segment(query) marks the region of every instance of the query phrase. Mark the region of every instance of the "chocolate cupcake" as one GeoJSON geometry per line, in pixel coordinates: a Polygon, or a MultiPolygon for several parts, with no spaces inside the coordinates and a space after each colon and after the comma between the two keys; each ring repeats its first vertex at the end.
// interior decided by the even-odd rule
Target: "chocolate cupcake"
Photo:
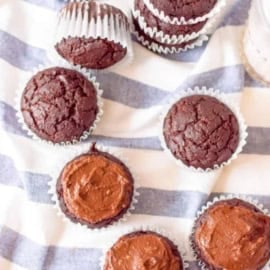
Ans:
{"type": "Polygon", "coordinates": [[[115,243],[107,253],[105,258],[105,262],[103,270],[120,269],[141,269],[150,270],[157,269],[176,270],[180,270],[184,269],[183,262],[180,254],[177,248],[173,242],[167,238],[157,233],[150,231],[138,231],[123,236],[115,243]]]}
{"type": "Polygon", "coordinates": [[[189,49],[193,49],[196,47],[202,46],[203,42],[208,40],[208,37],[205,35],[203,35],[197,39],[186,42],[183,42],[179,44],[168,44],[159,42],[150,37],[146,34],[144,32],[140,27],[136,19],[134,18],[133,17],[134,32],[134,36],[135,34],[137,40],[144,46],[150,50],[156,53],[163,54],[169,54],[178,53],[189,50],[189,49]]]}
{"type": "Polygon", "coordinates": [[[246,135],[244,122],[236,108],[234,112],[228,107],[217,93],[209,91],[199,91],[197,88],[197,91],[191,91],[188,95],[181,98],[172,105],[164,116],[162,137],[164,140],[164,146],[173,156],[177,160],[189,167],[201,170],[207,170],[216,169],[226,164],[240,152],[245,142],[246,135]]]}
{"type": "Polygon", "coordinates": [[[59,20],[56,32],[55,48],[59,55],[72,64],[89,69],[106,69],[124,60],[130,60],[132,54],[131,41],[128,18],[121,10],[111,5],[94,1],[84,1],[80,2],[72,2],[67,4],[61,11],[59,15],[59,20]]]}
{"type": "Polygon", "coordinates": [[[135,0],[133,12],[134,17],[140,26],[148,36],[156,41],[161,43],[174,44],[185,42],[196,39],[198,37],[202,34],[205,34],[210,25],[209,22],[206,26],[207,20],[191,25],[175,25],[161,21],[158,17],[154,16],[144,3],[143,0],[135,0]]]}
{"type": "Polygon", "coordinates": [[[100,151],[93,146],[90,152],[76,157],[65,165],[56,183],[57,191],[57,197],[60,209],[71,221],[84,225],[92,229],[105,227],[120,219],[126,214],[132,203],[134,191],[134,179],[126,165],[117,158],[109,153],[100,151]]]}
{"type": "Polygon", "coordinates": [[[88,136],[95,126],[101,114],[100,101],[100,91],[94,79],[90,78],[91,82],[83,74],[73,70],[61,67],[52,67],[47,69],[40,71],[33,76],[26,85],[21,98],[20,105],[21,115],[27,128],[34,137],[36,136],[43,140],[56,144],[69,143],[74,143],[88,136]]]}
{"type": "Polygon", "coordinates": [[[160,19],[167,23],[176,24],[180,25],[183,24],[193,24],[204,21],[207,19],[211,18],[218,13],[223,6],[225,6],[226,1],[224,0],[174,0],[170,1],[162,0],[144,0],[145,4],[152,13],[160,19]]]}
{"type": "Polygon", "coordinates": [[[270,259],[270,218],[252,204],[242,200],[235,198],[233,199],[221,200],[213,204],[204,211],[195,222],[194,232],[191,238],[192,244],[201,266],[205,265],[203,269],[216,270],[220,269],[237,270],[258,270],[263,268],[270,259]]]}

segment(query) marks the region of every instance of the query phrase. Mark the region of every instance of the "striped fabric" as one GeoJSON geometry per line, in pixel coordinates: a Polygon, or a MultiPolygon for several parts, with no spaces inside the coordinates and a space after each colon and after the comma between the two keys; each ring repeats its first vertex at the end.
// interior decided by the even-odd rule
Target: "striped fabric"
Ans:
{"type": "MultiPolygon", "coordinates": [[[[102,250],[117,234],[128,228],[143,225],[161,226],[188,248],[188,238],[196,212],[207,200],[221,194],[236,193],[252,195],[270,209],[270,169],[270,90],[252,79],[245,71],[241,62],[239,47],[245,22],[250,4],[249,0],[229,0],[228,8],[216,30],[208,43],[201,47],[178,55],[160,56],[154,54],[134,42],[135,60],[129,68],[120,68],[113,73],[98,74],[98,78],[104,91],[105,113],[93,136],[87,141],[77,146],[58,148],[34,142],[22,129],[15,118],[15,94],[22,80],[38,67],[47,61],[45,49],[50,45],[56,11],[64,4],[61,0],[0,0],[0,7],[0,179],[0,269],[98,270],[102,250]],[[219,171],[207,174],[197,174],[178,167],[163,153],[158,138],[157,124],[162,107],[173,94],[196,85],[218,88],[238,103],[248,125],[249,136],[247,144],[242,154],[229,166],[219,171]],[[96,141],[127,157],[132,168],[137,172],[140,196],[138,205],[126,223],[101,233],[81,230],[72,224],[65,224],[57,214],[48,194],[48,182],[51,178],[49,169],[56,166],[63,156],[88,149],[90,141],[96,141]]],[[[189,269],[198,269],[188,249],[189,269]]]]}

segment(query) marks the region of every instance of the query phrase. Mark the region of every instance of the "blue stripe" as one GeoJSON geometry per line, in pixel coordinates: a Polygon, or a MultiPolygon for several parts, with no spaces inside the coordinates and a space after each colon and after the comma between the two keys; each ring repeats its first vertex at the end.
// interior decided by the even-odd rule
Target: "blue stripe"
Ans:
{"type": "MultiPolygon", "coordinates": [[[[102,255],[102,250],[95,248],[70,248],[51,246],[44,246],[37,243],[11,229],[6,226],[0,227],[0,256],[1,256],[12,262],[30,270],[36,270],[40,269],[45,270],[49,269],[52,270],[65,270],[69,269],[76,270],[96,270],[100,269],[99,263],[102,255]]],[[[197,270],[199,269],[195,262],[189,262],[189,270],[197,270]]]]}
{"type": "Polygon", "coordinates": [[[102,253],[101,249],[87,248],[70,248],[51,246],[44,246],[37,243],[7,227],[5,226],[0,227],[0,256],[12,262],[30,270],[46,269],[55,270],[64,270],[68,269],[77,270],[99,270],[99,260],[102,253]]]}
{"type": "Polygon", "coordinates": [[[0,30],[0,58],[6,61],[12,65],[26,71],[32,70],[42,64],[46,63],[46,55],[45,50],[27,44],[23,41],[4,31],[0,30]]]}
{"type": "MultiPolygon", "coordinates": [[[[138,214],[185,218],[195,218],[196,213],[207,200],[208,194],[196,191],[173,191],[142,187],[138,189],[140,194],[139,201],[133,213],[138,214]],[[191,200],[193,204],[190,204],[191,200]]],[[[11,158],[2,154],[0,157],[0,162],[1,166],[0,171],[0,184],[9,186],[13,186],[18,188],[23,189],[27,192],[28,199],[34,202],[48,204],[53,204],[48,193],[49,188],[48,183],[51,179],[50,175],[26,172],[28,171],[19,171],[11,158]]],[[[270,197],[266,196],[250,195],[253,197],[264,203],[265,207],[270,208],[270,197]]],[[[225,193],[210,193],[210,199],[216,196],[219,196],[225,193]]]]}

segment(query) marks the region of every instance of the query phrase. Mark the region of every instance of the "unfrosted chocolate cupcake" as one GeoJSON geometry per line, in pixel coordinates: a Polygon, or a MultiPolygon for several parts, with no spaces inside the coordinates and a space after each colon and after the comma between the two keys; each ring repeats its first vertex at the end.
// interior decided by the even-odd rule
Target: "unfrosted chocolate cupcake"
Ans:
{"type": "Polygon", "coordinates": [[[262,213],[261,211],[251,204],[239,199],[230,199],[216,202],[205,211],[195,222],[195,230],[191,240],[197,257],[201,261],[206,265],[207,269],[212,270],[226,269],[231,270],[261,270],[270,259],[270,218],[262,213]]]}
{"type": "Polygon", "coordinates": [[[59,55],[74,65],[91,69],[104,69],[110,67],[124,59],[127,55],[129,48],[130,41],[129,24],[128,19],[124,13],[119,9],[111,5],[94,1],[85,1],[81,2],[70,2],[60,11],[59,20],[56,33],[56,43],[55,48],[59,55]]]}
{"type": "Polygon", "coordinates": [[[213,169],[217,166],[219,166],[230,159],[238,147],[240,139],[240,133],[238,121],[235,115],[229,107],[213,96],[195,94],[182,98],[171,107],[166,116],[163,125],[163,133],[166,145],[176,159],[181,160],[185,165],[203,169],[213,169]]]}
{"type": "Polygon", "coordinates": [[[167,238],[161,235],[154,232],[148,231],[138,231],[123,236],[113,245],[106,255],[105,261],[104,270],[108,270],[133,269],[156,270],[166,269],[167,270],[180,270],[184,269],[182,259],[180,254],[177,248],[173,242],[167,238]]]}
{"type": "Polygon", "coordinates": [[[60,208],[67,217],[74,222],[86,225],[90,228],[100,228],[109,225],[123,217],[132,203],[134,188],[134,182],[133,177],[125,164],[111,154],[99,151],[93,147],[90,152],[77,157],[65,165],[57,182],[57,193],[60,204],[60,208]]]}
{"type": "MultiPolygon", "coordinates": [[[[144,31],[148,31],[145,33],[151,33],[151,37],[157,42],[166,43],[170,42],[171,44],[175,43],[179,43],[179,37],[177,40],[175,37],[183,36],[182,39],[189,34],[189,39],[189,40],[194,39],[200,35],[196,35],[192,38],[191,34],[199,33],[207,22],[207,20],[195,24],[189,25],[176,25],[164,22],[154,15],[151,12],[146,6],[142,0],[135,0],[134,7],[134,13],[138,13],[135,11],[139,11],[140,16],[144,18],[145,27],[144,31]]],[[[182,41],[187,41],[188,39],[186,39],[182,41]]]]}
{"type": "Polygon", "coordinates": [[[60,67],[53,67],[41,71],[34,75],[27,84],[21,98],[21,110],[24,121],[27,126],[35,135],[44,140],[54,143],[63,143],[67,142],[78,141],[85,133],[89,131],[96,119],[99,110],[97,102],[97,91],[93,83],[89,81],[86,77],[77,71],[60,67]]]}
{"type": "MultiPolygon", "coordinates": [[[[183,42],[179,44],[168,44],[156,41],[156,40],[145,34],[138,24],[137,20],[133,17],[134,33],[136,36],[138,41],[144,46],[150,50],[154,52],[165,54],[179,53],[182,51],[184,51],[190,47],[188,46],[192,47],[192,43],[193,44],[197,42],[196,38],[195,40],[191,40],[187,42],[183,42]]],[[[204,40],[200,41],[203,42],[203,41],[204,40]]]]}
{"type": "Polygon", "coordinates": [[[217,2],[217,0],[169,0],[171,1],[163,0],[149,0],[150,3],[158,10],[171,18],[175,17],[180,18],[184,16],[185,20],[194,19],[198,17],[201,17],[206,14],[210,12],[214,7],[217,2]]]}

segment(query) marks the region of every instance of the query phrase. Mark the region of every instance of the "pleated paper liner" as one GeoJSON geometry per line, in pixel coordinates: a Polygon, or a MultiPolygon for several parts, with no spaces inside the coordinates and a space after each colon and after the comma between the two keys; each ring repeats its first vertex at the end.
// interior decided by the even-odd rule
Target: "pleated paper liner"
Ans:
{"type": "Polygon", "coordinates": [[[144,2],[148,9],[157,17],[162,21],[166,22],[167,23],[181,25],[190,24],[194,24],[205,21],[206,20],[212,18],[220,12],[226,5],[226,0],[217,0],[217,2],[213,9],[208,13],[200,17],[198,17],[187,20],[183,17],[171,17],[165,14],[163,10],[158,10],[151,2],[151,0],[144,0],[144,2]]]}
{"type": "MultiPolygon", "coordinates": [[[[219,202],[220,202],[233,199],[238,199],[248,203],[256,208],[263,214],[269,216],[269,210],[265,208],[265,206],[257,200],[251,197],[252,196],[242,195],[237,195],[229,194],[227,195],[222,195],[214,198],[213,200],[209,201],[204,205],[202,207],[197,213],[189,240],[190,240],[190,246],[192,250],[193,254],[193,256],[201,270],[212,270],[207,267],[207,266],[201,259],[194,242],[194,236],[196,229],[196,222],[210,207],[219,202]]],[[[262,270],[270,270],[270,261],[267,263],[262,270]]]]}
{"type": "MultiPolygon", "coordinates": [[[[124,58],[111,66],[99,70],[102,71],[110,71],[120,66],[130,64],[133,58],[133,50],[130,31],[130,26],[128,18],[124,14],[120,16],[121,9],[117,15],[114,8],[120,9],[109,4],[105,1],[91,1],[83,0],[81,1],[77,0],[69,2],[69,8],[65,8],[60,11],[58,17],[58,23],[56,27],[55,35],[52,46],[48,51],[49,58],[53,61],[59,58],[66,60],[58,53],[54,47],[55,45],[60,43],[63,39],[74,38],[89,38],[106,40],[115,44],[120,44],[123,49],[126,49],[126,54],[124,58]],[[93,10],[90,9],[92,6],[93,10]]],[[[80,64],[70,63],[80,68],[84,68],[80,64]]]]}
{"type": "Polygon", "coordinates": [[[94,227],[89,227],[86,222],[81,223],[78,221],[74,222],[62,209],[57,192],[57,188],[58,180],[64,167],[71,161],[78,157],[89,153],[89,151],[76,151],[75,154],[68,154],[63,157],[52,169],[51,167],[51,173],[52,179],[49,183],[49,194],[54,204],[54,206],[57,211],[58,216],[62,218],[65,223],[72,224],[83,230],[88,231],[103,231],[109,229],[113,226],[116,226],[123,223],[127,221],[132,212],[135,208],[138,201],[139,195],[137,183],[138,177],[134,169],[129,164],[128,160],[119,151],[113,150],[100,144],[94,146],[96,150],[102,153],[106,153],[115,158],[125,165],[125,166],[129,171],[132,177],[133,181],[133,190],[132,199],[130,204],[127,210],[118,218],[113,218],[111,223],[103,226],[94,227]]]}
{"type": "Polygon", "coordinates": [[[100,86],[96,79],[89,71],[89,70],[73,67],[69,64],[63,61],[59,61],[56,65],[49,64],[45,66],[41,66],[36,69],[28,76],[23,78],[19,85],[19,89],[17,91],[15,99],[16,105],[16,111],[17,120],[28,135],[30,137],[36,140],[53,145],[67,145],[76,144],[87,139],[90,135],[96,128],[101,119],[103,112],[103,105],[102,96],[103,90],[100,89],[100,86]],[[26,124],[23,117],[21,109],[21,100],[23,92],[27,84],[31,78],[37,74],[37,73],[53,67],[58,67],[77,71],[78,72],[91,82],[96,90],[97,102],[98,110],[95,121],[92,124],[87,130],[85,130],[79,139],[74,139],[70,141],[65,141],[58,143],[54,143],[51,141],[46,140],[41,138],[30,129],[26,124]]]}
{"type": "Polygon", "coordinates": [[[218,90],[212,88],[208,88],[204,86],[199,88],[198,86],[193,89],[190,88],[183,92],[174,96],[171,99],[165,107],[160,117],[159,129],[160,133],[159,134],[159,138],[161,142],[162,147],[167,155],[178,165],[181,167],[189,169],[195,172],[203,173],[204,172],[211,172],[219,169],[230,164],[234,160],[235,160],[242,151],[244,146],[246,145],[246,140],[248,135],[247,132],[247,127],[245,123],[244,119],[237,105],[233,102],[224,94],[223,94],[218,90]],[[182,160],[176,158],[168,147],[165,140],[163,131],[163,127],[165,119],[169,111],[173,105],[183,98],[195,95],[203,95],[213,97],[215,98],[228,107],[234,114],[238,122],[239,130],[239,140],[237,148],[228,160],[219,165],[214,165],[213,168],[208,168],[204,169],[186,165],[182,160]]]}

